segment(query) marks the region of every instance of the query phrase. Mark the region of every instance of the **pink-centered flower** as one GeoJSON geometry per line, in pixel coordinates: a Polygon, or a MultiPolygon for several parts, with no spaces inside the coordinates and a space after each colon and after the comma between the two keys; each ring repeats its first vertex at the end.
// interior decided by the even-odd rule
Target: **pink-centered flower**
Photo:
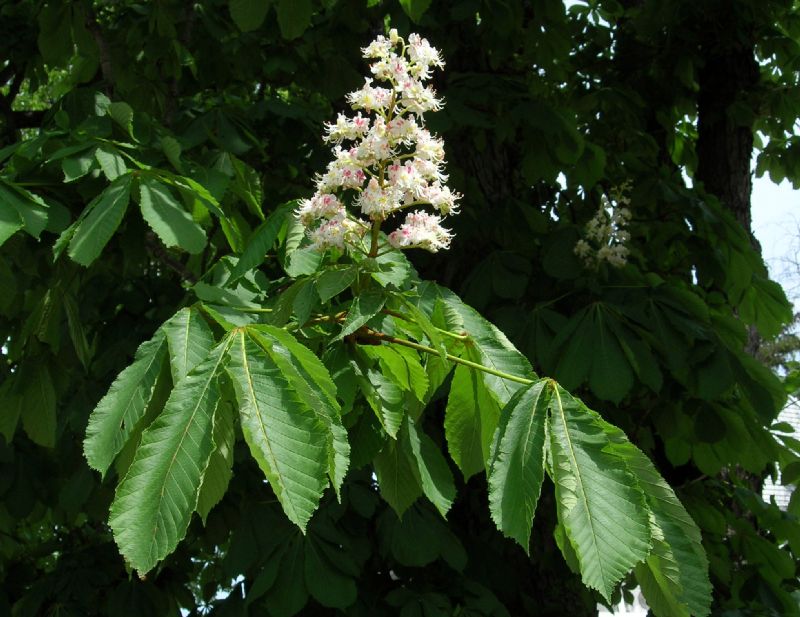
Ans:
{"type": "Polygon", "coordinates": [[[336,216],[323,222],[320,226],[310,232],[309,235],[314,248],[321,251],[331,248],[345,249],[345,245],[359,240],[363,236],[366,231],[366,227],[348,218],[346,213],[343,208],[336,216]]]}
{"type": "Polygon", "coordinates": [[[396,248],[422,248],[432,252],[448,248],[452,237],[451,231],[441,226],[441,217],[421,211],[417,211],[408,214],[403,224],[397,229],[388,235],[389,243],[396,248]]]}
{"type": "Polygon", "coordinates": [[[300,205],[296,213],[301,222],[307,226],[321,218],[325,218],[329,219],[337,215],[344,207],[337,197],[331,194],[316,194],[310,199],[305,199],[300,201],[300,205]]]}

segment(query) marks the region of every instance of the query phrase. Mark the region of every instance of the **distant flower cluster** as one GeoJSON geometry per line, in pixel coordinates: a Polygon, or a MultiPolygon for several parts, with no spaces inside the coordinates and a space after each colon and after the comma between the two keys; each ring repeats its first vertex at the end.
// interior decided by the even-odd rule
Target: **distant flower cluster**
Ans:
{"type": "Polygon", "coordinates": [[[318,249],[357,247],[364,250],[369,235],[370,252],[374,253],[378,236],[369,232],[380,229],[382,223],[400,211],[415,208],[406,214],[404,221],[388,235],[389,244],[397,249],[422,248],[433,252],[448,248],[452,233],[441,225],[442,218],[457,211],[457,201],[462,197],[446,185],[443,141],[424,128],[423,113],[440,109],[442,102],[431,87],[422,83],[431,77],[432,68],[442,68],[444,64],[439,52],[417,34],[410,34],[407,42],[392,29],[388,37],[380,36],[363,50],[363,56],[372,61],[370,68],[374,77],[366,79],[362,88],[348,95],[346,99],[356,113],[349,117],[340,113],[335,123],[326,124],[325,140],[333,145],[334,159],[316,182],[316,192],[310,199],[302,200],[297,211],[298,218],[306,227],[313,246],[318,249]],[[422,206],[430,206],[436,213],[424,212],[422,206]],[[373,85],[376,80],[385,85],[373,85]]]}
{"type": "Polygon", "coordinates": [[[615,267],[621,267],[625,265],[630,251],[626,245],[630,238],[627,228],[631,215],[629,208],[630,200],[625,194],[630,188],[629,182],[612,189],[610,199],[605,193],[601,197],[601,202],[597,212],[589,221],[584,228],[584,238],[577,242],[574,249],[575,254],[581,258],[588,267],[595,267],[600,263],[604,261],[615,267]]]}

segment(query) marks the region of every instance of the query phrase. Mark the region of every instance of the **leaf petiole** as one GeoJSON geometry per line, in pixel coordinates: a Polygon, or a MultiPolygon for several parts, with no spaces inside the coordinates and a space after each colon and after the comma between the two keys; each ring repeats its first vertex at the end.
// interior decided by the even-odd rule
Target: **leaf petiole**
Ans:
{"type": "MultiPolygon", "coordinates": [[[[533,384],[534,380],[496,370],[478,363],[446,353],[445,356],[447,360],[462,365],[515,382],[527,385],[533,384]]],[[[439,356],[441,355],[439,351],[431,347],[405,339],[402,339],[379,332],[375,331],[369,330],[363,338],[376,340],[408,347],[434,355],[439,356]]]]}

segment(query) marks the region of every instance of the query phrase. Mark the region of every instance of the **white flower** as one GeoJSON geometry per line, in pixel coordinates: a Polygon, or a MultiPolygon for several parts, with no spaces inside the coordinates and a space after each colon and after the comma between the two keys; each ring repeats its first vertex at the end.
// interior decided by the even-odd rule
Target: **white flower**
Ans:
{"type": "Polygon", "coordinates": [[[351,105],[353,109],[362,109],[369,112],[374,111],[385,111],[391,103],[392,99],[392,91],[385,88],[371,86],[373,79],[365,78],[365,84],[362,88],[347,95],[347,100],[351,105]]]}
{"type": "Polygon", "coordinates": [[[400,208],[400,201],[401,195],[396,188],[390,185],[382,188],[376,179],[372,178],[365,189],[359,195],[354,202],[354,206],[360,208],[361,213],[369,217],[373,220],[383,220],[391,213],[400,208]]]}
{"type": "Polygon", "coordinates": [[[462,195],[451,191],[449,187],[434,183],[423,190],[420,194],[420,200],[428,202],[443,215],[453,214],[457,212],[457,206],[456,201],[461,199],[462,195]]]}
{"type": "Polygon", "coordinates": [[[366,48],[362,48],[362,53],[364,58],[381,58],[390,55],[395,45],[395,42],[387,38],[382,35],[378,35],[375,41],[371,42],[366,48]]]}
{"type": "Polygon", "coordinates": [[[432,161],[419,158],[414,158],[412,162],[422,178],[429,181],[442,183],[446,183],[448,179],[447,175],[443,173],[441,164],[432,161]]]}
{"type": "Polygon", "coordinates": [[[442,104],[441,100],[437,98],[434,90],[429,86],[424,86],[418,81],[412,79],[408,79],[399,86],[399,91],[401,95],[399,103],[403,108],[409,112],[420,116],[429,111],[437,111],[441,108],[442,104]]]}
{"type": "Polygon", "coordinates": [[[386,123],[385,128],[389,140],[395,144],[399,144],[410,145],[415,141],[420,130],[414,118],[396,117],[386,123]]]}
{"type": "Polygon", "coordinates": [[[317,193],[310,199],[301,200],[296,215],[303,224],[307,226],[321,218],[331,218],[344,211],[344,206],[335,195],[317,193]]]}
{"type": "Polygon", "coordinates": [[[366,228],[355,221],[348,219],[345,211],[343,208],[336,216],[324,222],[317,228],[309,232],[309,236],[312,242],[312,246],[316,249],[321,251],[330,248],[335,248],[344,249],[346,242],[358,240],[364,233],[366,228]]]}
{"type": "Polygon", "coordinates": [[[420,211],[416,211],[408,214],[404,223],[396,230],[389,234],[388,238],[391,245],[397,248],[422,248],[434,252],[448,248],[452,237],[451,232],[441,226],[441,217],[420,211]]]}
{"type": "Polygon", "coordinates": [[[371,71],[375,77],[383,81],[399,82],[408,79],[409,69],[409,65],[405,58],[400,57],[393,53],[370,65],[371,71]]]}
{"type": "Polygon", "coordinates": [[[409,37],[408,55],[411,62],[420,66],[428,67],[435,66],[439,68],[443,68],[445,64],[438,50],[431,46],[427,39],[421,37],[415,33],[411,33],[409,37]]]}
{"type": "Polygon", "coordinates": [[[407,162],[403,164],[396,162],[387,168],[388,172],[389,183],[403,194],[409,193],[417,198],[422,191],[427,187],[423,177],[413,163],[407,162]]]}
{"type": "Polygon", "coordinates": [[[360,111],[354,118],[348,118],[343,114],[339,114],[336,123],[326,123],[325,128],[326,132],[325,141],[340,143],[345,139],[354,140],[364,135],[370,127],[369,119],[362,117],[360,111]]]}
{"type": "Polygon", "coordinates": [[[443,140],[433,137],[427,129],[418,129],[413,136],[416,144],[415,156],[420,159],[427,160],[439,163],[444,160],[444,149],[443,140]]]}

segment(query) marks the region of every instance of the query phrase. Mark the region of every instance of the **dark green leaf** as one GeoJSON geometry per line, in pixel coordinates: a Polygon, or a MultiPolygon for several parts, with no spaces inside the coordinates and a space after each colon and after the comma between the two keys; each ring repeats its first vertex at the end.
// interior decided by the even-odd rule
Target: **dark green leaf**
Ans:
{"type": "Polygon", "coordinates": [[[114,182],[87,206],[88,213],[75,230],[68,247],[68,254],[75,261],[84,266],[88,266],[98,257],[121,223],[128,205],[130,197],[130,176],[123,176],[114,182]]]}
{"type": "Polygon", "coordinates": [[[229,9],[231,17],[238,28],[243,32],[248,32],[258,29],[264,21],[270,6],[272,0],[229,0],[229,9]]]}
{"type": "Polygon", "coordinates": [[[616,584],[650,553],[651,534],[645,497],[623,458],[609,449],[611,438],[619,432],[559,386],[549,386],[554,388],[550,404],[549,445],[552,455],[552,473],[555,486],[559,519],[578,558],[584,584],[598,590],[608,601],[616,584]]]}
{"type": "Polygon", "coordinates": [[[125,445],[144,415],[155,388],[155,383],[167,354],[166,338],[163,331],[159,330],[151,340],[142,344],[137,351],[133,363],[119,374],[104,397],[99,402],[89,418],[84,445],[84,454],[91,467],[105,474],[113,461],[125,445]]]}
{"type": "Polygon", "coordinates": [[[272,357],[242,329],[234,333],[228,369],[232,377],[239,405],[243,433],[253,455],[266,477],[289,519],[304,530],[311,516],[316,509],[327,482],[326,475],[329,466],[326,429],[316,413],[304,403],[272,357]]]}
{"type": "Polygon", "coordinates": [[[459,364],[455,370],[446,407],[444,426],[450,455],[462,472],[465,479],[485,469],[485,461],[489,459],[491,441],[500,416],[500,408],[487,389],[478,371],[459,364]]]}
{"type": "Polygon", "coordinates": [[[551,401],[551,384],[546,380],[542,380],[519,390],[502,410],[488,465],[489,501],[492,518],[500,531],[514,539],[528,552],[533,519],[544,476],[545,450],[545,430],[547,411],[551,401]]]}
{"type": "Polygon", "coordinates": [[[406,414],[404,429],[407,433],[407,438],[410,448],[412,465],[414,465],[424,494],[434,505],[443,517],[447,514],[455,498],[456,492],[452,474],[441,451],[427,434],[419,428],[414,420],[406,414]]]}
{"type": "Polygon", "coordinates": [[[193,254],[199,253],[206,247],[206,236],[203,230],[175,198],[165,185],[152,178],[145,178],[140,181],[140,203],[142,216],[167,247],[179,247],[193,254]]]}
{"type": "Polygon", "coordinates": [[[297,38],[303,34],[310,24],[313,11],[311,0],[278,0],[277,11],[277,18],[281,33],[284,38],[290,40],[297,38]]]}
{"type": "Polygon", "coordinates": [[[204,473],[214,446],[212,437],[215,411],[220,397],[218,379],[230,343],[226,340],[210,353],[209,357],[194,368],[173,390],[162,413],[142,434],[141,442],[126,476],[119,485],[109,513],[109,522],[119,549],[131,566],[142,574],[148,572],[161,560],[173,551],[186,532],[192,514],[196,508],[204,473]]]}

